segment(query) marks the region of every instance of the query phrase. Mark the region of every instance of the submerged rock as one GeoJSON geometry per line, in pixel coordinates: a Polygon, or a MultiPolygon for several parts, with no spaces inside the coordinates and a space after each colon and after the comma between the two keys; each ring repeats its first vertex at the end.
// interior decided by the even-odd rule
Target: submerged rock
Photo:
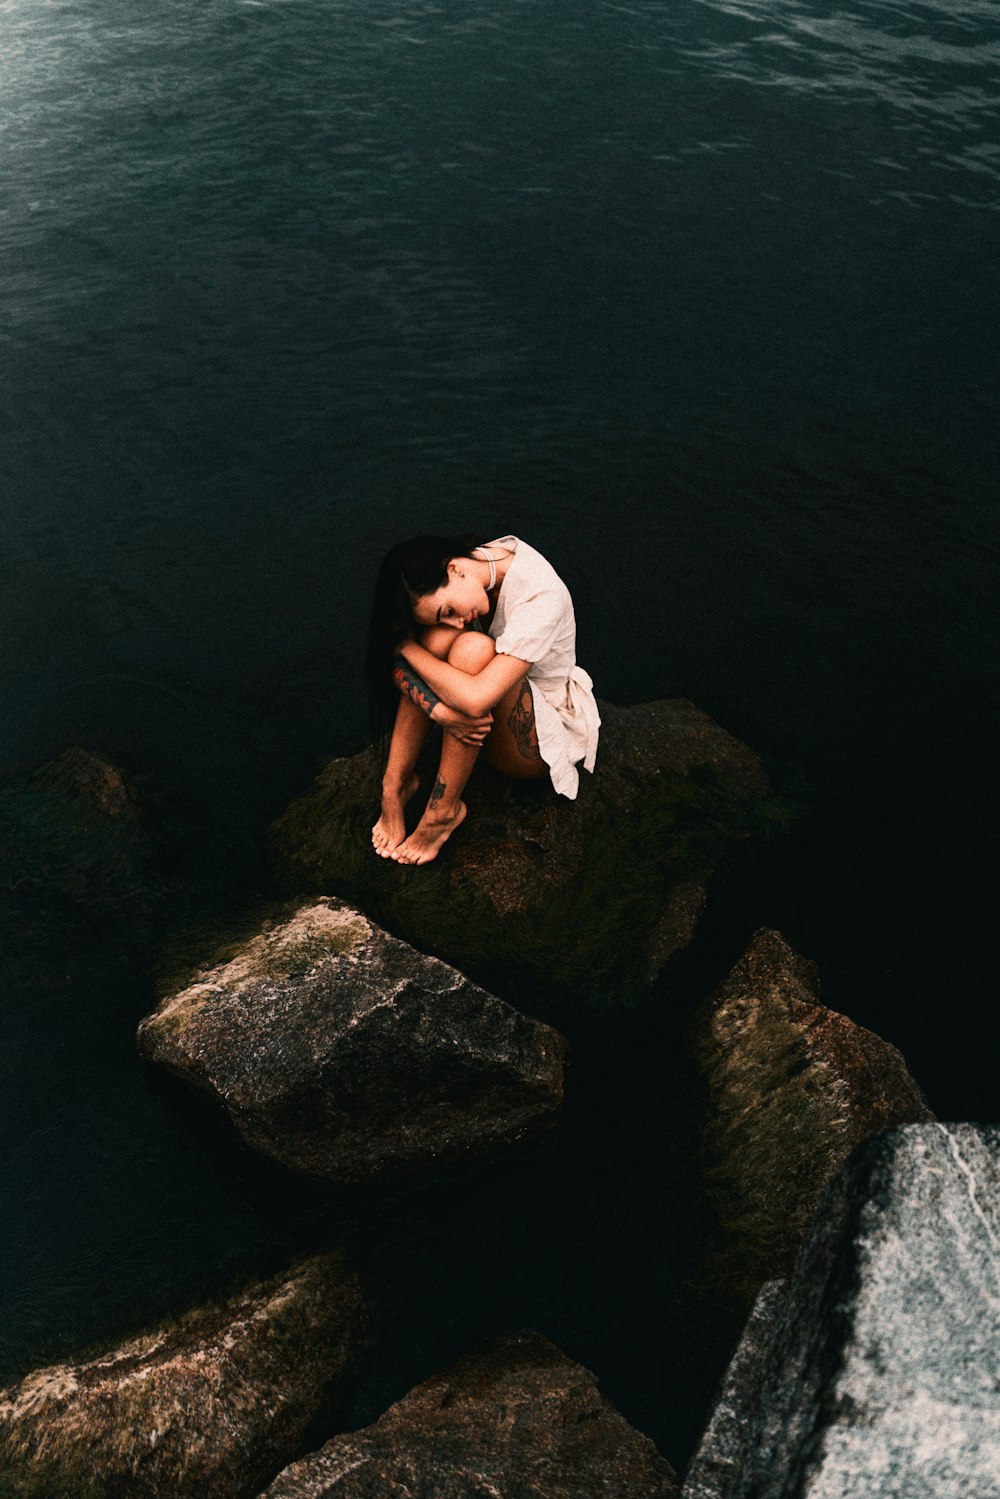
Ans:
{"type": "Polygon", "coordinates": [[[415,951],[339,900],[320,899],[281,918],[163,1002],[138,1028],[141,1053],[215,1096],[247,1144],[294,1170],[346,1184],[362,1183],[481,1159],[534,1138],[552,1123],[561,1101],[565,1042],[557,1032],[518,1012],[438,960],[415,951]]]}
{"type": "Polygon", "coordinates": [[[153,875],[154,845],[137,790],[113,764],[81,748],[71,748],[38,768],[0,772],[0,945],[25,931],[38,935],[40,922],[94,917],[147,906],[155,892],[153,875]]]}
{"type": "MultiPolygon", "coordinates": [[[[415,942],[483,980],[495,982],[497,972],[525,975],[546,986],[601,999],[641,990],[692,937],[712,874],[748,839],[771,832],[788,817],[788,809],[773,796],[757,756],[687,701],[676,700],[621,707],[601,703],[603,725],[596,774],[583,774],[577,801],[558,797],[548,783],[512,781],[479,764],[466,790],[469,817],[433,864],[409,869],[374,855],[369,834],[379,807],[381,766],[374,750],[329,762],[310,792],[290,806],[272,830],[271,851],[278,878],[288,891],[331,891],[345,897],[415,942]]],[[[411,821],[419,816],[424,798],[418,795],[411,805],[411,821]]]]}
{"type": "Polygon", "coordinates": [[[203,1307],[84,1363],[53,1366],[33,1372],[13,1388],[0,1392],[0,1469],[11,1490],[62,1499],[62,1495],[97,1494],[112,1499],[242,1499],[253,1494],[301,1449],[311,1422],[344,1399],[364,1337],[360,1283],[339,1254],[326,1254],[309,1258],[281,1276],[256,1285],[217,1306],[203,1307]]]}
{"type": "Polygon", "coordinates": [[[1000,1493],[1000,1393],[997,1381],[997,1350],[1000,1342],[1000,1129],[959,1124],[903,1127],[868,1141],[830,1184],[773,1325],[756,1407],[732,1482],[716,1491],[691,1489],[691,1499],[813,1499],[995,1499],[1000,1493]]]}
{"type": "Polygon", "coordinates": [[[934,1119],[900,1053],[886,1041],[819,1003],[819,973],[774,931],[761,930],[723,984],[696,1011],[689,1030],[694,1057],[707,1091],[707,1108],[702,1130],[702,1159],[709,1207],[721,1240],[711,1273],[742,1298],[751,1298],[763,1280],[786,1274],[801,1242],[823,1186],[860,1141],[895,1124],[934,1119]]]}
{"type": "Polygon", "coordinates": [[[677,1492],[673,1471],[648,1438],[635,1431],[600,1393],[594,1376],[536,1333],[523,1332],[498,1340],[461,1360],[445,1373],[418,1386],[367,1429],[336,1437],[319,1451],[287,1468],[266,1491],[266,1499],[384,1499],[407,1494],[453,1499],[508,1495],[523,1499],[671,1499],[677,1492]]]}

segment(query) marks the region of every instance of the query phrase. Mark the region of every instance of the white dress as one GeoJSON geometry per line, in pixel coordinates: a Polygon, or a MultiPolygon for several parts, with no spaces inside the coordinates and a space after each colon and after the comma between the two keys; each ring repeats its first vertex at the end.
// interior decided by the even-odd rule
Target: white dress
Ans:
{"type": "Polygon", "coordinates": [[[578,763],[582,761],[586,770],[593,773],[601,723],[590,676],[575,663],[576,625],[571,593],[547,560],[527,543],[510,535],[487,544],[487,549],[502,548],[514,553],[499,590],[493,617],[488,629],[499,654],[509,654],[530,663],[527,675],[532,694],[539,748],[556,792],[575,800],[579,785],[578,763]]]}

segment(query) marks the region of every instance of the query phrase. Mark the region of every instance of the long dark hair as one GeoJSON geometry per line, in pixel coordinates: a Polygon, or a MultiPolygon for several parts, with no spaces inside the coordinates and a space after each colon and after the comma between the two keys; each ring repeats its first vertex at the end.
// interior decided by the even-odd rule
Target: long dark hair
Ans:
{"type": "Polygon", "coordinates": [[[399,697],[392,675],[395,647],[417,628],[412,608],[415,600],[435,592],[448,582],[448,561],[459,556],[470,557],[474,550],[485,543],[478,535],[465,534],[454,536],[421,535],[395,545],[386,554],[380,566],[375,587],[369,630],[366,670],[371,728],[376,743],[383,745],[391,732],[399,697]]]}

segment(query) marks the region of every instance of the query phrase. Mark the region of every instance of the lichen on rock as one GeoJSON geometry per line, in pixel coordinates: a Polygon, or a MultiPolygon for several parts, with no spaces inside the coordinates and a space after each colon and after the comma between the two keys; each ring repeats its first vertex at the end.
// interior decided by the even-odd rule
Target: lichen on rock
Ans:
{"type": "Polygon", "coordinates": [[[342,955],[363,944],[371,935],[371,926],[359,912],[320,901],[294,911],[286,921],[267,924],[229,955],[221,955],[209,967],[197,970],[184,987],[163,1002],[157,1012],[157,1025],[182,1029],[186,1020],[194,1016],[200,1004],[218,994],[237,994],[244,985],[264,977],[276,983],[306,974],[329,957],[342,955]]]}

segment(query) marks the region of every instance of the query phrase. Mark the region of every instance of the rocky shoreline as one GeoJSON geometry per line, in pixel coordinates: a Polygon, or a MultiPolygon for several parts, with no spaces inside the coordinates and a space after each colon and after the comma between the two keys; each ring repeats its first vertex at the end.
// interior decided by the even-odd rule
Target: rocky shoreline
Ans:
{"type": "Polygon", "coordinates": [[[775,793],[757,756],[687,700],[672,700],[620,707],[601,701],[601,757],[594,776],[584,775],[576,802],[555,797],[546,783],[514,782],[480,766],[467,791],[469,814],[447,857],[423,869],[417,882],[403,866],[370,857],[371,811],[379,802],[380,767],[373,750],[329,762],[308,792],[290,805],[271,830],[270,851],[279,886],[289,894],[338,894],[395,933],[488,985],[515,980],[601,1005],[627,1001],[655,978],[692,940],[713,880],[751,844],[786,829],[795,811],[775,793]]]}
{"type": "MultiPolygon", "coordinates": [[[[821,1003],[817,970],[775,931],[762,930],[689,1020],[697,1221],[706,1224],[699,1261],[703,1295],[750,1311],[745,1330],[682,1486],[667,1459],[602,1396],[595,1376],[536,1331],[509,1328],[415,1388],[360,1432],[342,1426],[365,1355],[366,1288],[350,1256],[336,1246],[84,1360],[37,1368],[0,1394],[0,1495],[58,1499],[214,1499],[328,1499],[408,1493],[712,1499],[1000,1495],[1000,1403],[991,1361],[1000,1319],[1000,1131],[937,1124],[898,1050],[821,1003]]],[[[140,1055],[208,1096],[251,1151],[293,1175],[372,1190],[542,1147],[557,1128],[570,1043],[484,986],[487,950],[500,992],[509,973],[534,976],[541,992],[555,971],[580,1004],[613,1002],[647,984],[692,940],[713,881],[748,842],[777,830],[789,816],[752,753],[687,702],[603,707],[608,750],[579,806],[482,777],[467,835],[425,880],[357,852],[373,795],[371,754],[333,762],[277,823],[271,841],[283,904],[276,903],[237,945],[190,953],[190,968],[138,1027],[140,1055]]],[[[18,919],[76,923],[91,910],[148,908],[157,862],[138,799],[115,767],[80,751],[0,785],[30,880],[14,897],[18,919]]]]}

